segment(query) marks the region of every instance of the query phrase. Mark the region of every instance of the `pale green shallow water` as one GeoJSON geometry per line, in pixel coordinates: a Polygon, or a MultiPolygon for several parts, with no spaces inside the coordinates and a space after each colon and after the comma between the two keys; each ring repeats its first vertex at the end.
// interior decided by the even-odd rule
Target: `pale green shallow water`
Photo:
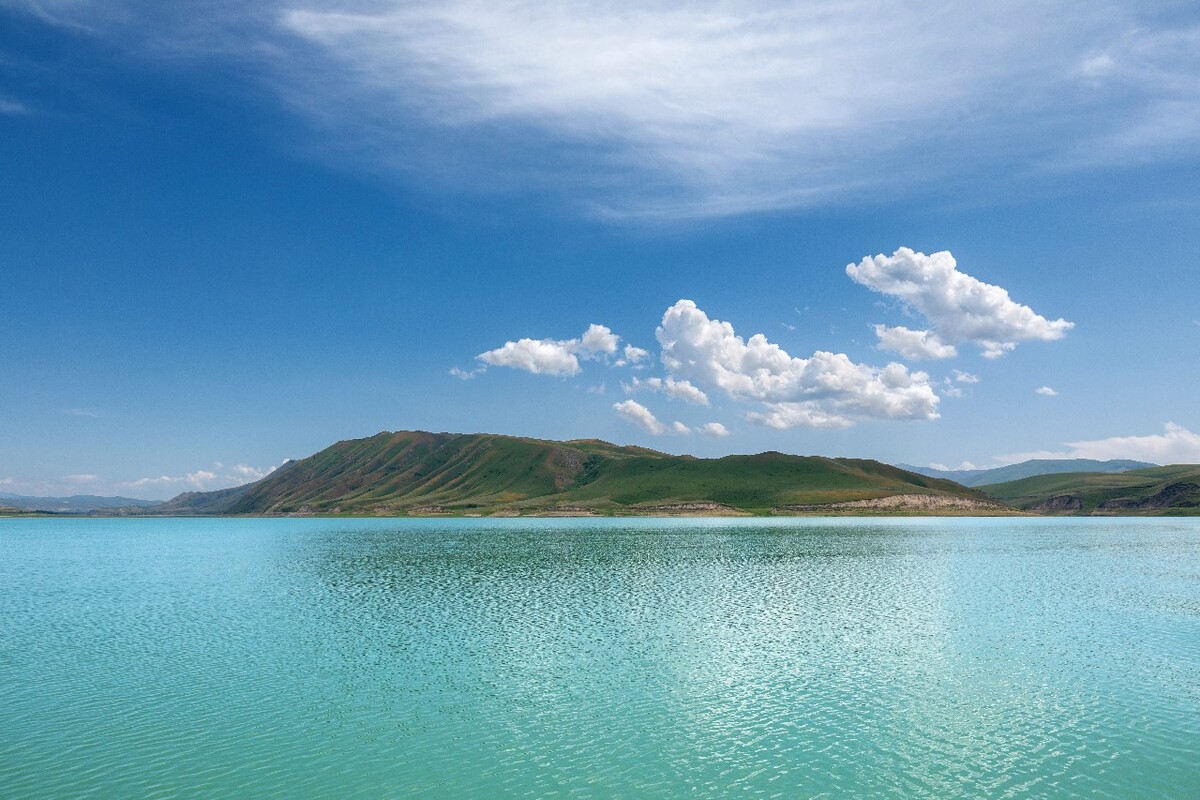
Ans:
{"type": "Polygon", "coordinates": [[[1200,797],[1200,520],[262,520],[106,520],[0,519],[0,796],[8,798],[296,797],[1200,797]]]}

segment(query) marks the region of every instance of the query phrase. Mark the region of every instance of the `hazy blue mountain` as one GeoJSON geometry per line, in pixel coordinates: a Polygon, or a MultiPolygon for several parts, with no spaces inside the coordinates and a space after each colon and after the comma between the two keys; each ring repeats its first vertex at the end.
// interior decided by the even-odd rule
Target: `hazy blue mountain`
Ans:
{"type": "Polygon", "coordinates": [[[975,487],[1049,474],[1084,472],[1093,473],[1118,473],[1130,470],[1158,466],[1154,463],[1120,459],[1104,461],[1089,459],[1035,459],[1014,464],[988,469],[962,470],[942,470],[903,464],[897,464],[899,468],[931,477],[952,480],[968,487],[975,487]]]}
{"type": "Polygon", "coordinates": [[[49,511],[65,513],[85,513],[96,510],[134,507],[139,508],[149,508],[157,505],[162,501],[156,501],[116,496],[112,497],[85,495],[77,495],[65,497],[39,497],[0,493],[0,505],[32,511],[49,511]]]}

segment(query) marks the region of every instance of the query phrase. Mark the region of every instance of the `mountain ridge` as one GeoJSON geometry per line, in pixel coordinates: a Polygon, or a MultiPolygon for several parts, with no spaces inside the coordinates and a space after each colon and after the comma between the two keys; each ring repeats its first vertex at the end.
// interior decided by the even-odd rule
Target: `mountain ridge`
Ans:
{"type": "Polygon", "coordinates": [[[304,459],[293,460],[254,484],[206,493],[184,493],[145,514],[356,514],[381,515],[469,514],[474,515],[680,513],[708,513],[721,508],[733,513],[800,513],[793,510],[908,495],[934,495],[963,501],[910,506],[984,513],[1009,511],[979,491],[872,460],[789,455],[773,451],[706,459],[589,439],[557,441],[489,434],[432,433],[423,431],[385,431],[369,437],[340,441],[304,459]]]}
{"type": "Polygon", "coordinates": [[[896,466],[919,474],[951,480],[969,487],[974,487],[1048,474],[1079,473],[1118,473],[1130,470],[1159,466],[1153,463],[1126,459],[1097,460],[1093,459],[1030,459],[1025,461],[986,469],[946,470],[902,464],[896,466]]]}

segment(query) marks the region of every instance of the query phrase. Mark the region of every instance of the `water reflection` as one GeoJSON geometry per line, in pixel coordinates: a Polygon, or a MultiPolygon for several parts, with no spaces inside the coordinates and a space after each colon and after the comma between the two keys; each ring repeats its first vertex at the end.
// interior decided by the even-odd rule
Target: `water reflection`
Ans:
{"type": "Polygon", "coordinates": [[[0,783],[25,796],[68,796],[102,788],[101,794],[335,794],[339,796],[656,795],[842,796],[878,793],[914,797],[1186,793],[1196,787],[1200,706],[1200,524],[1174,521],[1011,520],[500,520],[168,520],[149,527],[136,520],[82,530],[77,526],[0,528],[2,596],[16,612],[0,671],[11,698],[0,731],[0,783]]]}

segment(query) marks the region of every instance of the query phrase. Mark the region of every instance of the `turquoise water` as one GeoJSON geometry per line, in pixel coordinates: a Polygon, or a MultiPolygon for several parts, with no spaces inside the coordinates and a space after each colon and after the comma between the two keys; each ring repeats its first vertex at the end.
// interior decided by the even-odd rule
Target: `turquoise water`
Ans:
{"type": "Polygon", "coordinates": [[[1200,521],[1082,519],[918,520],[560,520],[0,519],[0,796],[10,798],[326,797],[1200,797],[1200,521]]]}

